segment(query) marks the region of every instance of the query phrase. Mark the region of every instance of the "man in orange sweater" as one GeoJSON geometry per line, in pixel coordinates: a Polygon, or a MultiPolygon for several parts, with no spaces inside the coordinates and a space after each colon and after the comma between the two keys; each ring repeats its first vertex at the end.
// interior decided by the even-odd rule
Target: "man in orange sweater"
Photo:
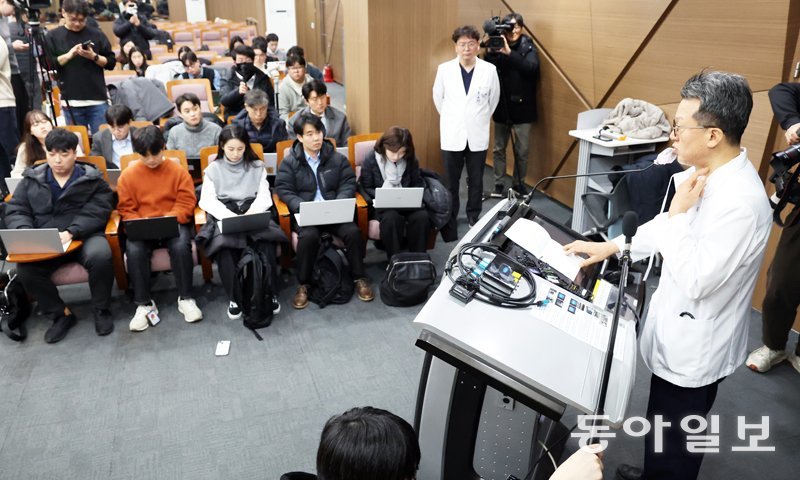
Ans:
{"type": "Polygon", "coordinates": [[[179,224],[179,236],[156,241],[128,240],[126,248],[128,270],[134,293],[134,301],[137,305],[137,310],[129,325],[130,331],[143,331],[152,323],[157,323],[158,310],[150,294],[150,262],[153,249],[167,247],[179,294],[178,309],[184,316],[186,321],[192,323],[202,319],[202,313],[192,296],[192,272],[193,268],[192,247],[192,222],[196,200],[193,183],[189,171],[175,161],[166,161],[162,154],[165,144],[160,130],[155,125],[135,131],[132,141],[134,151],[142,156],[142,160],[134,163],[124,170],[118,181],[117,192],[119,197],[118,210],[123,221],[162,216],[176,216],[179,224]]]}

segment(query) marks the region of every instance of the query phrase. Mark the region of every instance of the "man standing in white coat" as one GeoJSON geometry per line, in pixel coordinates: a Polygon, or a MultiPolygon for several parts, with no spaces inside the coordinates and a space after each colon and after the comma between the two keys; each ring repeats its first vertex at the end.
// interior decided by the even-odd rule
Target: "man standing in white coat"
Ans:
{"type": "MultiPolygon", "coordinates": [[[[704,72],[691,77],[680,90],[682,99],[676,111],[671,135],[678,161],[691,167],[673,177],[677,190],[669,209],[640,227],[632,242],[631,251],[634,261],[660,252],[664,258],[660,283],[652,298],[641,336],[641,352],[645,363],[652,372],[647,417],[652,427],[645,437],[644,470],[623,464],[617,472],[617,478],[654,480],[669,479],[691,480],[697,478],[703,455],[687,451],[687,433],[681,429],[681,421],[692,415],[705,418],[714,402],[719,383],[741,365],[746,355],[747,327],[753,291],[770,231],[771,211],[763,184],[740,142],[752,109],[752,94],[746,80],[738,75],[720,72],[704,72]],[[662,416],[665,428],[656,428],[655,416],[662,416]]],[[[624,240],[619,237],[610,242],[596,243],[578,241],[565,246],[566,252],[589,254],[585,264],[595,263],[621,251],[624,240]]],[[[689,428],[697,428],[700,421],[696,418],[688,422],[689,428]]]]}
{"type": "Polygon", "coordinates": [[[474,225],[481,213],[483,188],[483,174],[489,142],[490,120],[499,100],[500,87],[495,65],[478,58],[480,34],[474,26],[463,26],[456,29],[452,36],[457,57],[439,65],[433,87],[433,100],[440,115],[440,142],[448,187],[452,195],[452,217],[448,228],[452,228],[451,233],[456,234],[456,220],[460,206],[459,197],[459,187],[461,174],[466,163],[468,196],[466,214],[470,225],[474,225]]]}

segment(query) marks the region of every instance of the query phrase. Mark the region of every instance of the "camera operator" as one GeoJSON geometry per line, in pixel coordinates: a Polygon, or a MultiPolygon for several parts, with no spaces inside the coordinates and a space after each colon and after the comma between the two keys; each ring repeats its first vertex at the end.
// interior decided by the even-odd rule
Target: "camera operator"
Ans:
{"type": "MultiPolygon", "coordinates": [[[[751,369],[757,372],[766,372],[773,366],[788,358],[793,367],[800,373],[800,342],[796,345],[794,350],[787,358],[786,347],[788,337],[800,303],[800,234],[800,222],[792,226],[787,225],[782,231],[773,261],[768,272],[767,289],[762,308],[762,340],[765,345],[751,352],[745,363],[751,369]]],[[[769,97],[774,114],[783,129],[788,145],[800,144],[800,83],[781,83],[769,90],[769,97]]]]}
{"type": "Polygon", "coordinates": [[[536,86],[538,78],[539,61],[538,52],[531,38],[523,33],[524,21],[519,13],[512,13],[503,18],[503,24],[513,27],[502,34],[504,45],[500,50],[487,47],[484,59],[496,66],[500,82],[500,100],[493,115],[494,125],[494,136],[493,159],[494,166],[495,194],[501,194],[506,188],[502,180],[506,175],[506,147],[511,136],[514,155],[514,164],[512,182],[512,188],[521,195],[526,195],[525,181],[527,170],[530,131],[537,114],[536,103],[536,86]]]}
{"type": "Polygon", "coordinates": [[[107,37],[98,29],[87,26],[87,19],[90,9],[88,4],[82,0],[63,0],[62,13],[65,24],[49,31],[45,38],[46,50],[57,63],[60,77],[62,98],[66,99],[69,104],[65,117],[70,124],[88,125],[90,132],[96,132],[101,124],[105,122],[105,113],[108,107],[107,94],[103,69],[112,70],[116,64],[116,60],[107,37]]]}
{"type": "Polygon", "coordinates": [[[149,40],[156,38],[157,30],[148,20],[145,14],[139,12],[136,1],[130,0],[125,3],[125,10],[120,17],[115,20],[113,27],[114,35],[120,39],[120,45],[124,45],[130,41],[145,55],[147,59],[152,59],[149,40]]]}

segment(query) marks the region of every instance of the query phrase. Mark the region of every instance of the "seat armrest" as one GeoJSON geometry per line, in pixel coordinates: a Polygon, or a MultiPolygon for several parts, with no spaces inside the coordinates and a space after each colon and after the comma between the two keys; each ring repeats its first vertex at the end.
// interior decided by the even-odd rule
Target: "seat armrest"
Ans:
{"type": "Polygon", "coordinates": [[[291,239],[291,215],[287,205],[281,200],[279,198],[277,194],[273,194],[273,203],[275,206],[278,216],[279,224],[281,229],[287,237],[287,238],[291,239]]]}
{"type": "Polygon", "coordinates": [[[362,236],[362,240],[366,242],[368,237],[369,226],[368,225],[369,221],[368,214],[368,205],[365,199],[360,193],[356,193],[356,203],[357,223],[361,231],[362,236]]]}
{"type": "Polygon", "coordinates": [[[114,236],[118,234],[121,218],[117,210],[113,210],[110,215],[106,225],[105,234],[114,236]]]}
{"type": "Polygon", "coordinates": [[[207,213],[199,207],[195,207],[194,216],[195,225],[200,226],[204,225],[207,221],[207,213]]]}

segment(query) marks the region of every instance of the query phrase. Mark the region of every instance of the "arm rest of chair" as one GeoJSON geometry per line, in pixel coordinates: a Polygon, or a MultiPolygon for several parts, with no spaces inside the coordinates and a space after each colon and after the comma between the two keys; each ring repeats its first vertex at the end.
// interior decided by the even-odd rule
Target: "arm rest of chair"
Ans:
{"type": "Polygon", "coordinates": [[[195,225],[199,227],[200,226],[204,225],[207,221],[207,213],[199,207],[195,207],[194,216],[195,225]]]}
{"type": "Polygon", "coordinates": [[[8,254],[6,261],[13,263],[30,263],[48,260],[60,257],[74,251],[82,246],[82,241],[78,240],[73,240],[65,252],[61,253],[31,254],[8,254]]]}
{"type": "Polygon", "coordinates": [[[362,234],[362,238],[365,242],[368,237],[369,226],[368,225],[369,221],[368,214],[368,205],[364,197],[360,193],[356,193],[356,202],[357,222],[362,234]]]}
{"type": "Polygon", "coordinates": [[[117,210],[111,212],[108,220],[105,231],[106,236],[114,236],[118,235],[119,227],[121,219],[119,214],[117,210]]]}
{"type": "Polygon", "coordinates": [[[273,203],[275,206],[278,216],[280,227],[286,236],[291,239],[291,214],[289,210],[287,205],[281,200],[279,198],[277,194],[273,194],[273,203]]]}

